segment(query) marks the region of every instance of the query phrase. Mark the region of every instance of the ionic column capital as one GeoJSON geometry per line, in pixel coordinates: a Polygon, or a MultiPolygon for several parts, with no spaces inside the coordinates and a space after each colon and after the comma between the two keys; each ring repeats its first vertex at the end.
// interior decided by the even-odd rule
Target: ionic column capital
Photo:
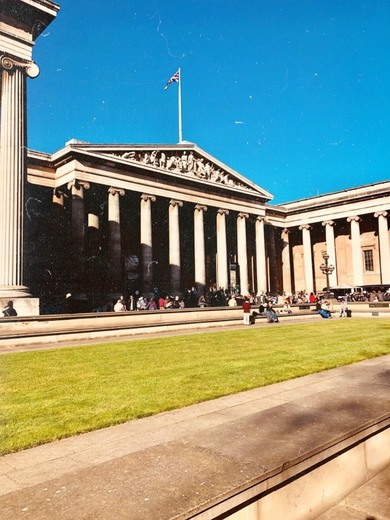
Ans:
{"type": "Polygon", "coordinates": [[[33,79],[37,77],[40,71],[38,66],[33,62],[23,62],[12,57],[4,55],[0,56],[0,67],[10,73],[14,72],[18,69],[23,71],[27,76],[33,79]]]}
{"type": "Polygon", "coordinates": [[[283,228],[282,230],[282,234],[286,234],[286,235],[290,234],[291,231],[290,228],[283,228]]]}
{"type": "Polygon", "coordinates": [[[142,202],[143,201],[146,202],[151,201],[149,202],[154,202],[156,201],[156,197],[153,195],[146,194],[142,194],[140,198],[142,202]]]}
{"type": "Polygon", "coordinates": [[[80,181],[76,179],[71,180],[67,185],[68,189],[76,188],[74,189],[79,190],[82,188],[86,190],[90,188],[90,184],[88,182],[84,181],[80,181]]]}
{"type": "Polygon", "coordinates": [[[381,216],[386,218],[388,216],[388,212],[386,211],[380,211],[373,214],[375,215],[373,216],[377,218],[381,216]]]}
{"type": "Polygon", "coordinates": [[[308,224],[306,224],[304,225],[299,226],[299,230],[311,230],[312,228],[313,227],[308,224]]]}
{"type": "Polygon", "coordinates": [[[198,204],[196,206],[195,204],[194,210],[197,211],[202,212],[200,211],[206,212],[208,208],[207,207],[207,206],[202,205],[198,204]]]}
{"type": "Polygon", "coordinates": [[[333,221],[331,220],[327,220],[322,222],[322,226],[334,226],[337,224],[333,221]]]}
{"type": "Polygon", "coordinates": [[[172,199],[169,201],[169,205],[173,207],[181,207],[183,206],[183,202],[181,201],[176,200],[172,199]]]}
{"type": "Polygon", "coordinates": [[[68,194],[64,191],[63,187],[57,187],[53,189],[53,195],[58,198],[63,197],[68,197],[68,194]]]}
{"type": "Polygon", "coordinates": [[[125,190],[123,189],[112,187],[111,186],[108,190],[108,193],[111,195],[115,195],[124,196],[125,194],[125,190]]]}
{"type": "Polygon", "coordinates": [[[238,218],[241,219],[247,219],[249,218],[249,214],[247,213],[240,212],[238,215],[238,218]]]}
{"type": "Polygon", "coordinates": [[[220,208],[219,210],[218,208],[217,214],[222,215],[229,215],[229,210],[220,208]]]}
{"type": "Polygon", "coordinates": [[[68,194],[62,190],[63,189],[56,187],[58,188],[54,188],[53,193],[53,199],[52,197],[53,202],[63,204],[64,199],[68,197],[68,194]]]}
{"type": "Polygon", "coordinates": [[[360,222],[361,220],[362,219],[358,216],[351,216],[347,218],[347,222],[360,222]]]}
{"type": "Polygon", "coordinates": [[[266,217],[264,216],[257,216],[256,219],[257,222],[264,223],[266,222],[266,217]]]}

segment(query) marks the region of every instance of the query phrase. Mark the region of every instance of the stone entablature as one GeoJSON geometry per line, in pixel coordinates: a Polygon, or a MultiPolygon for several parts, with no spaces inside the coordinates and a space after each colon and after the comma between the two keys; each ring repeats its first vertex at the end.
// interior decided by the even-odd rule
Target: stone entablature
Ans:
{"type": "Polygon", "coordinates": [[[346,219],[352,215],[370,215],[378,211],[386,211],[390,206],[390,180],[350,189],[315,197],[292,202],[267,208],[267,218],[269,222],[278,227],[295,227],[304,224],[312,224],[331,219],[346,219]]]}
{"type": "Polygon", "coordinates": [[[190,184],[187,177],[181,177],[182,182],[165,182],[153,175],[148,175],[141,171],[133,172],[118,170],[118,167],[108,166],[103,167],[97,163],[83,163],[73,160],[62,165],[55,172],[49,165],[39,161],[39,165],[35,160],[28,165],[28,182],[34,185],[61,190],[72,181],[86,182],[108,187],[115,183],[116,187],[123,189],[127,192],[137,192],[141,194],[146,191],[152,195],[162,198],[171,198],[180,199],[184,202],[196,204],[200,202],[211,207],[222,208],[233,211],[245,211],[250,213],[255,217],[265,215],[265,204],[260,196],[239,196],[242,192],[233,197],[230,192],[226,193],[227,188],[216,190],[206,189],[203,182],[190,184]]]}
{"type": "MultiPolygon", "coordinates": [[[[185,202],[206,204],[218,208],[223,207],[229,210],[249,212],[256,217],[265,214],[265,203],[273,196],[233,170],[226,167],[208,154],[194,145],[96,145],[70,142],[64,148],[51,155],[33,151],[28,151],[28,183],[55,188],[61,188],[73,180],[77,180],[109,186],[114,182],[117,187],[128,191],[143,193],[145,190],[156,197],[177,198],[185,202]],[[208,162],[237,181],[237,187],[200,177],[194,174],[179,172],[176,167],[171,170],[153,166],[151,160],[153,149],[165,154],[165,159],[172,157],[190,156],[190,153],[204,164],[208,162]],[[131,155],[132,159],[122,157],[130,152],[135,152],[136,156],[131,155]],[[238,183],[247,187],[239,189],[238,183]]],[[[157,163],[158,154],[153,154],[157,163]]]]}
{"type": "Polygon", "coordinates": [[[36,39],[55,17],[60,7],[49,0],[10,0],[0,2],[0,54],[18,58],[23,60],[30,61],[32,56],[32,50],[36,39]]]}

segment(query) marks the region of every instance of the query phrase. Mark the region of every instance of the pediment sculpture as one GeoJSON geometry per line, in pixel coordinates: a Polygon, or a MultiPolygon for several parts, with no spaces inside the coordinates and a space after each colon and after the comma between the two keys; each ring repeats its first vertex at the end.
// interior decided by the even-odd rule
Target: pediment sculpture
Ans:
{"type": "Polygon", "coordinates": [[[182,150],[178,151],[170,150],[155,149],[153,150],[131,150],[121,153],[114,153],[115,156],[127,160],[167,171],[194,177],[236,188],[251,190],[251,187],[234,178],[232,174],[222,169],[212,162],[207,160],[199,154],[195,153],[191,150],[182,150]]]}

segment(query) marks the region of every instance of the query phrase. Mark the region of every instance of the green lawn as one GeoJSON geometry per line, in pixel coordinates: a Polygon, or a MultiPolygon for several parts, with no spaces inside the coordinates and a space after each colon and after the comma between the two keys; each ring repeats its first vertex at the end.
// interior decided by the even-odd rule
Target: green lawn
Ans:
{"type": "Polygon", "coordinates": [[[274,324],[264,327],[249,327],[241,330],[118,342],[97,345],[0,355],[2,397],[0,402],[1,414],[1,455],[86,431],[92,430],[233,393],[390,353],[390,319],[366,319],[322,320],[283,326],[274,324]]]}

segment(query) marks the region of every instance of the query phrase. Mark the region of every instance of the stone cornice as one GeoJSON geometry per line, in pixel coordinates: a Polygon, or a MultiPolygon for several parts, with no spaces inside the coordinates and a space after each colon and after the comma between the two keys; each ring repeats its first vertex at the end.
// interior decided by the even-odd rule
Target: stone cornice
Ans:
{"type": "Polygon", "coordinates": [[[52,21],[56,16],[60,8],[58,4],[56,4],[50,0],[0,0],[0,14],[4,22],[8,27],[12,27],[12,32],[21,28],[25,33],[30,35],[28,39],[34,41],[52,21]]]}
{"type": "Polygon", "coordinates": [[[376,197],[379,195],[390,195],[390,181],[379,181],[379,182],[352,188],[308,198],[298,200],[273,206],[272,208],[290,214],[294,214],[294,212],[301,213],[306,210],[311,211],[313,207],[331,207],[337,204],[349,203],[352,201],[362,201],[376,197]]]}

